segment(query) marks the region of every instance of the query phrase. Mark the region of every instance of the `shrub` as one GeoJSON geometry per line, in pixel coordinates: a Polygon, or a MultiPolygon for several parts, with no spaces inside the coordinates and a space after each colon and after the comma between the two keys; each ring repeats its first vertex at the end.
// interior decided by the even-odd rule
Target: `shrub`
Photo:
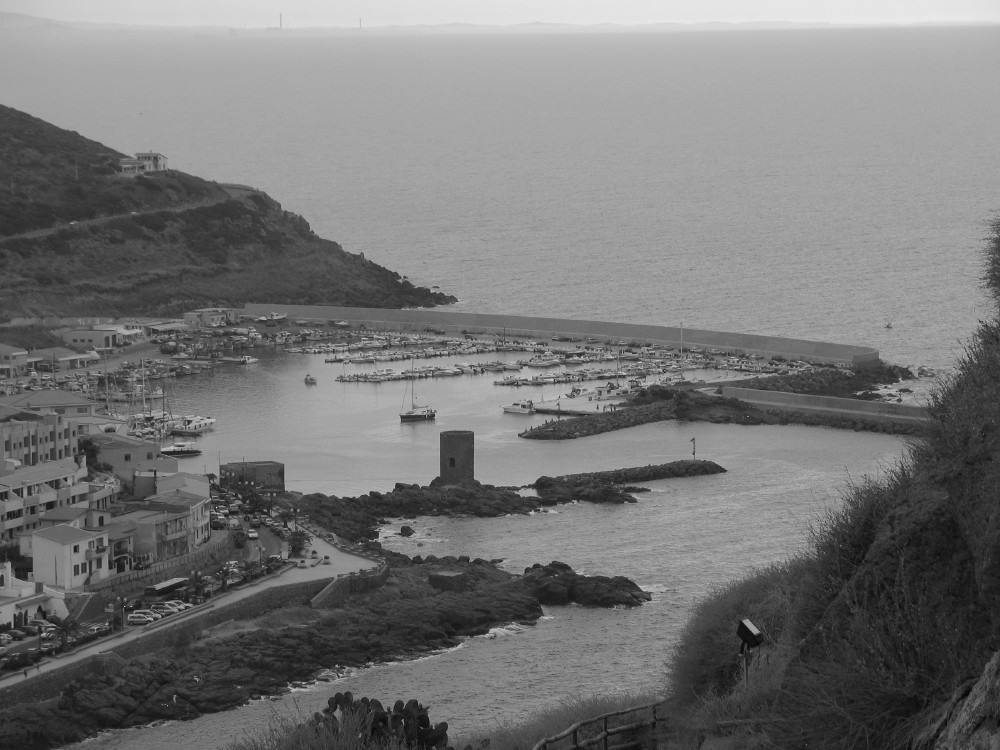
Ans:
{"type": "Polygon", "coordinates": [[[765,643],[778,644],[792,620],[797,594],[807,568],[805,559],[798,559],[774,563],[737,580],[716,587],[692,612],[670,657],[668,680],[668,694],[672,700],[685,704],[708,695],[722,694],[729,691],[740,672],[742,661],[739,657],[740,643],[736,635],[736,625],[742,618],[750,618],[765,636],[765,643]]]}

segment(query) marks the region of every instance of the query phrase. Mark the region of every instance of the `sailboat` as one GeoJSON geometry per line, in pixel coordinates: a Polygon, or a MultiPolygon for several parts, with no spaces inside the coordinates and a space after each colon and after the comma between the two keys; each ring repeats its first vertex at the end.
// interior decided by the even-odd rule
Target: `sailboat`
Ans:
{"type": "MultiPolygon", "coordinates": [[[[415,397],[415,389],[414,384],[416,379],[413,375],[413,361],[411,358],[411,377],[408,384],[411,396],[411,408],[400,412],[400,418],[401,422],[412,422],[431,421],[435,419],[436,411],[428,406],[418,406],[415,397]]],[[[404,392],[404,405],[405,403],[405,390],[404,392]]]]}

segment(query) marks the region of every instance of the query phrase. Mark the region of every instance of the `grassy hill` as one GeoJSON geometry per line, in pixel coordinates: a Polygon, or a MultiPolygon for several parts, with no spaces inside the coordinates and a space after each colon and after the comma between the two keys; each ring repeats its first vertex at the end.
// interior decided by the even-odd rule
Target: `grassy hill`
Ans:
{"type": "Polygon", "coordinates": [[[985,257],[985,282],[996,306],[992,319],[981,323],[956,372],[934,397],[930,436],[913,443],[906,457],[883,478],[865,478],[846,488],[841,508],[814,522],[811,550],[723,587],[697,607],[677,647],[671,665],[670,688],[678,715],[688,717],[695,733],[714,733],[721,724],[736,734],[728,747],[931,749],[996,746],[1000,739],[1000,714],[994,697],[1000,692],[1000,453],[1000,219],[994,219],[985,257]],[[735,623],[748,616],[763,632],[766,640],[756,652],[744,685],[741,661],[734,659],[735,623]]]}
{"type": "Polygon", "coordinates": [[[0,105],[0,268],[0,321],[23,316],[124,315],[171,315],[196,306],[238,306],[247,302],[319,304],[383,307],[431,306],[456,301],[452,297],[415,286],[397,274],[314,234],[305,219],[289,212],[261,192],[211,182],[173,170],[126,177],[117,170],[120,152],[15,110],[0,105]]]}

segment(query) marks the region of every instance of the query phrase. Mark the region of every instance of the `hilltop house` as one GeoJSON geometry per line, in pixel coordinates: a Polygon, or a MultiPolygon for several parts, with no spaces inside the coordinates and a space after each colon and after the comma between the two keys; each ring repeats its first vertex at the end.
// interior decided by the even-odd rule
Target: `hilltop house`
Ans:
{"type": "Polygon", "coordinates": [[[162,154],[154,152],[141,152],[136,154],[134,158],[124,157],[119,159],[119,166],[122,174],[128,175],[167,170],[167,157],[162,154]]]}

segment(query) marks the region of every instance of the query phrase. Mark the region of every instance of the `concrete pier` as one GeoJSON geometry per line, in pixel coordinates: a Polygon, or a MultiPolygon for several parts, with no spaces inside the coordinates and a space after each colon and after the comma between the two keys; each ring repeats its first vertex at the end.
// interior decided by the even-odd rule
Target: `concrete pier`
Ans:
{"type": "Polygon", "coordinates": [[[666,326],[521,316],[454,312],[443,309],[393,309],[323,306],[248,304],[243,310],[244,315],[254,318],[273,312],[286,314],[288,321],[300,319],[315,323],[345,322],[355,328],[362,326],[371,331],[435,332],[456,336],[465,334],[527,337],[545,340],[557,335],[591,340],[604,344],[624,343],[630,345],[660,344],[674,347],[714,349],[737,355],[783,356],[787,359],[818,363],[862,365],[879,360],[879,351],[871,347],[768,336],[666,326]]]}

